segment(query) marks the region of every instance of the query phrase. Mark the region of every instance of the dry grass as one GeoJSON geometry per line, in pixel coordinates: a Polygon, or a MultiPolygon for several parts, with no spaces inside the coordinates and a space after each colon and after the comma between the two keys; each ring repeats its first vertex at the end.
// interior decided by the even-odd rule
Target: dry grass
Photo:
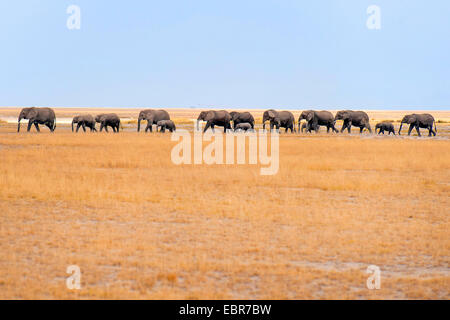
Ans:
{"type": "MultiPolygon", "coordinates": [[[[131,298],[188,299],[254,299],[341,298],[345,299],[450,298],[450,223],[448,215],[450,187],[450,155],[448,126],[437,126],[441,139],[428,139],[334,135],[283,135],[280,142],[280,170],[277,176],[262,177],[256,166],[174,166],[170,159],[171,147],[170,135],[125,132],[118,134],[74,134],[59,126],[55,134],[15,134],[15,126],[0,126],[0,298],[39,299],[131,298]],[[70,291],[65,287],[66,267],[74,264],[80,266],[82,273],[82,291],[70,291]],[[382,290],[371,291],[366,288],[366,268],[374,263],[382,269],[382,290]]],[[[192,110],[180,112],[180,120],[192,118],[192,110]]],[[[384,112],[379,119],[397,119],[395,115],[384,112]]]]}

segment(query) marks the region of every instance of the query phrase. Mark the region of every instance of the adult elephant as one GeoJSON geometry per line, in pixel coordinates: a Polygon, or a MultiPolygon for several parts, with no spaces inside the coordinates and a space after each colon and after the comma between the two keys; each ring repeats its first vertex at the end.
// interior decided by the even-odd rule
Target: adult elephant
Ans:
{"type": "Polygon", "coordinates": [[[80,128],[81,127],[82,127],[84,132],[86,132],[86,127],[88,127],[92,133],[97,131],[95,127],[96,122],[92,115],[85,114],[87,115],[82,115],[76,116],[73,118],[72,125],[72,132],[74,132],[74,124],[77,124],[76,132],[78,132],[80,128]]]}
{"type": "Polygon", "coordinates": [[[241,123],[248,123],[251,125],[251,129],[254,129],[255,120],[252,114],[248,112],[230,112],[231,120],[232,122],[233,120],[233,129],[236,130],[236,126],[241,123]]]}
{"type": "Polygon", "coordinates": [[[291,133],[295,132],[295,120],[294,116],[291,112],[287,111],[283,111],[279,112],[275,110],[271,109],[264,112],[262,121],[263,125],[263,130],[265,130],[266,122],[270,120],[270,127],[271,131],[274,127],[278,130],[281,128],[286,128],[286,134],[290,128],[291,133]]]}
{"type": "Polygon", "coordinates": [[[229,129],[231,130],[231,126],[230,122],[231,120],[231,116],[227,111],[223,110],[218,111],[214,110],[209,110],[211,111],[202,111],[198,117],[197,122],[197,130],[199,130],[199,122],[202,121],[206,121],[207,123],[203,132],[205,133],[210,127],[214,133],[214,127],[217,126],[223,126],[224,128],[224,133],[226,133],[226,130],[229,129]]]}
{"type": "Polygon", "coordinates": [[[299,118],[298,122],[299,132],[301,127],[301,122],[303,119],[307,121],[307,127],[308,131],[314,130],[318,132],[320,126],[326,126],[328,134],[331,128],[335,132],[339,132],[335,127],[335,119],[332,113],[328,111],[319,111],[309,110],[307,111],[303,111],[299,118]]]}
{"type": "Polygon", "coordinates": [[[364,127],[368,129],[371,134],[372,130],[370,124],[369,116],[365,112],[361,111],[344,110],[336,113],[335,120],[343,120],[343,125],[341,130],[341,134],[345,129],[348,129],[348,133],[351,133],[351,126],[360,127],[360,133],[363,133],[364,127]]]}
{"type": "Polygon", "coordinates": [[[95,121],[100,124],[100,131],[101,133],[104,127],[107,133],[108,131],[108,126],[112,128],[114,132],[119,132],[120,126],[121,124],[120,119],[117,114],[111,113],[113,114],[100,114],[96,116],[95,121]]]}
{"type": "Polygon", "coordinates": [[[20,123],[22,119],[29,119],[27,130],[29,133],[33,124],[39,133],[40,131],[39,124],[45,125],[49,128],[51,132],[54,132],[56,125],[56,118],[54,110],[49,108],[39,108],[34,107],[30,108],[25,108],[21,110],[18,120],[18,132],[20,132],[20,123]]]}
{"type": "Polygon", "coordinates": [[[429,114],[409,114],[411,115],[406,115],[402,120],[400,128],[398,134],[401,135],[401,132],[403,124],[405,123],[410,125],[409,132],[408,130],[408,135],[410,135],[413,128],[417,128],[416,129],[418,136],[421,136],[419,128],[424,128],[429,130],[429,136],[433,135],[436,136],[437,132],[436,124],[435,120],[433,116],[429,114]],[[433,124],[434,126],[434,132],[433,129],[433,124]]]}
{"type": "Polygon", "coordinates": [[[149,132],[148,131],[152,132],[152,129],[153,125],[158,125],[156,124],[160,121],[166,120],[170,120],[170,116],[167,111],[163,110],[159,110],[147,109],[148,110],[143,110],[139,113],[138,122],[138,126],[137,131],[140,132],[140,129],[141,121],[146,120],[147,122],[147,126],[145,130],[145,132],[149,132]]]}

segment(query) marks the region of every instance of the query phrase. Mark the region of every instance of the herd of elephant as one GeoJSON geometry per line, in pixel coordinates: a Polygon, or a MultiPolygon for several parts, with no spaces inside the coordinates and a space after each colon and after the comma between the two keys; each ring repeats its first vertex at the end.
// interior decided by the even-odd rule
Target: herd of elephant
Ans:
{"type": "MultiPolygon", "coordinates": [[[[339,132],[335,126],[337,120],[342,120],[343,124],[340,133],[347,129],[351,134],[351,127],[358,127],[361,134],[365,128],[372,133],[368,114],[362,111],[354,111],[350,110],[338,111],[335,116],[330,111],[319,111],[310,110],[302,112],[298,120],[298,132],[318,132],[321,126],[326,127],[328,132],[339,132]],[[301,121],[305,120],[302,126],[301,121]]],[[[224,127],[224,133],[228,130],[241,131],[253,131],[255,126],[255,120],[250,112],[234,112],[210,110],[201,112],[197,119],[197,130],[201,120],[206,122],[204,133],[209,129],[214,130],[215,126],[224,127]]],[[[73,118],[72,125],[73,132],[75,123],[77,133],[81,127],[86,133],[86,127],[92,131],[96,131],[96,123],[100,123],[100,132],[104,129],[108,132],[108,127],[112,128],[114,132],[119,132],[121,125],[120,119],[117,114],[112,113],[108,114],[99,114],[95,118],[91,115],[80,115],[73,118]]],[[[33,108],[23,108],[18,119],[18,133],[20,129],[20,123],[22,119],[28,119],[28,132],[34,124],[36,131],[40,131],[39,125],[45,125],[53,132],[56,127],[56,118],[54,110],[47,108],[33,108]]],[[[147,121],[146,131],[152,132],[153,124],[157,126],[156,130],[174,132],[176,128],[175,123],[171,120],[168,112],[164,110],[157,110],[150,109],[139,112],[137,132],[141,127],[141,121],[147,121]]],[[[289,111],[277,111],[272,109],[264,112],[262,122],[264,131],[269,121],[271,130],[285,128],[285,132],[296,132],[294,115],[289,111]]],[[[410,125],[408,135],[415,129],[420,137],[420,128],[427,129],[430,136],[436,136],[437,131],[434,117],[429,114],[410,114],[403,117],[398,134],[400,134],[404,123],[410,125]]],[[[376,133],[381,134],[387,133],[396,135],[392,122],[381,122],[376,125],[376,133]]]]}

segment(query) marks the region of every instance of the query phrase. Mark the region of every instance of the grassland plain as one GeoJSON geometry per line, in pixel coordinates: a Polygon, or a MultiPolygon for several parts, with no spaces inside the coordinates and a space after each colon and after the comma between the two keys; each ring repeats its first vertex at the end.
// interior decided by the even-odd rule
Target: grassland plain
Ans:
{"type": "MultiPolygon", "coordinates": [[[[170,140],[170,134],[136,134],[134,122],[139,110],[111,110],[130,120],[121,134],[72,134],[68,125],[58,125],[56,133],[16,133],[16,125],[4,122],[0,123],[0,298],[5,299],[118,299],[310,299],[338,298],[347,299],[386,299],[450,298],[450,223],[449,216],[450,196],[450,112],[433,113],[438,121],[438,138],[396,137],[344,134],[282,135],[280,141],[280,170],[276,176],[259,176],[259,166],[206,166],[173,165],[169,156],[175,143],[170,140]],[[81,290],[71,291],[66,288],[66,267],[77,264],[82,272],[81,290]],[[381,268],[381,290],[368,290],[366,269],[371,264],[381,268]]],[[[196,118],[197,110],[179,109],[171,112],[177,123],[188,128],[190,119],[196,118]]],[[[405,112],[369,112],[372,121],[391,120],[398,121],[405,112]]],[[[56,109],[57,118],[69,117],[80,112],[98,112],[94,110],[56,109]]],[[[18,116],[18,109],[0,109],[0,117],[18,116]]],[[[259,111],[252,111],[258,120],[259,111]]]]}

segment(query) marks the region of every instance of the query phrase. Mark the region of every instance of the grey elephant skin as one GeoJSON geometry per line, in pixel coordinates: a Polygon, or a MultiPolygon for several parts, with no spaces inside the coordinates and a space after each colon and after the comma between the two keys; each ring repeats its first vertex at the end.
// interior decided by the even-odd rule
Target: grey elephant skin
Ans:
{"type": "Polygon", "coordinates": [[[96,116],[95,121],[100,124],[100,131],[101,133],[103,129],[103,127],[107,133],[108,131],[108,126],[112,128],[114,132],[119,132],[121,121],[120,123],[120,119],[117,114],[111,113],[113,114],[100,114],[96,116]]]}
{"type": "Polygon", "coordinates": [[[254,129],[255,120],[252,114],[248,112],[238,112],[232,111],[234,112],[230,112],[231,120],[232,122],[233,120],[233,129],[236,130],[236,126],[239,124],[244,123],[248,123],[250,124],[252,129],[254,129]]]}
{"type": "Polygon", "coordinates": [[[254,131],[254,125],[253,127],[251,123],[240,123],[236,125],[234,130],[237,132],[238,131],[246,131],[244,132],[250,131],[254,131]]]}
{"type": "Polygon", "coordinates": [[[137,131],[140,132],[141,122],[142,121],[147,121],[147,125],[145,129],[145,132],[149,132],[147,131],[153,132],[153,125],[157,125],[158,122],[164,120],[171,120],[170,116],[168,112],[164,110],[160,110],[146,109],[148,110],[143,110],[139,113],[138,122],[138,126],[137,131]]]}
{"type": "Polygon", "coordinates": [[[342,125],[341,134],[346,128],[348,131],[348,133],[351,133],[351,127],[354,126],[360,128],[360,133],[362,133],[365,128],[372,134],[372,130],[370,124],[369,116],[365,112],[361,111],[344,110],[338,112],[335,117],[335,120],[343,120],[343,127],[342,125]]]}
{"type": "Polygon", "coordinates": [[[393,123],[389,122],[382,122],[375,125],[375,133],[382,134],[384,135],[385,131],[388,132],[389,136],[392,132],[393,135],[395,135],[395,129],[393,123]]]}
{"type": "Polygon", "coordinates": [[[29,120],[27,130],[29,133],[33,124],[38,132],[40,132],[39,124],[45,125],[49,128],[51,132],[54,132],[56,125],[56,118],[54,110],[49,108],[39,108],[34,107],[30,108],[26,108],[22,109],[19,115],[18,120],[18,132],[20,132],[20,123],[23,118],[29,120]]]}
{"type": "Polygon", "coordinates": [[[312,129],[317,133],[320,126],[326,126],[328,134],[331,128],[335,132],[339,132],[335,127],[335,119],[332,113],[328,111],[322,111],[306,110],[308,111],[303,111],[299,118],[298,122],[299,130],[300,132],[300,124],[303,119],[307,121],[307,128],[310,133],[312,129]]]}
{"type": "Polygon", "coordinates": [[[226,130],[229,129],[231,130],[231,123],[230,125],[231,118],[231,114],[224,110],[217,111],[215,110],[210,110],[208,111],[202,111],[199,115],[197,119],[197,130],[199,130],[199,122],[202,121],[206,121],[207,123],[203,131],[204,132],[206,132],[210,127],[213,132],[215,131],[215,126],[219,126],[224,127],[224,133],[226,133],[226,130]]]}
{"type": "Polygon", "coordinates": [[[78,132],[81,127],[85,133],[86,131],[86,127],[88,127],[92,133],[97,131],[95,127],[96,122],[93,116],[91,115],[78,115],[80,116],[75,116],[72,121],[72,132],[74,132],[74,124],[77,124],[76,132],[78,132]]]}
{"type": "Polygon", "coordinates": [[[415,127],[419,137],[420,136],[421,136],[419,128],[424,128],[429,130],[429,136],[436,136],[437,132],[436,124],[435,120],[433,116],[429,114],[409,114],[411,115],[406,115],[402,120],[399,130],[398,134],[401,135],[401,132],[403,124],[405,123],[410,125],[408,133],[409,136],[415,127]],[[433,128],[433,124],[434,126],[434,131],[433,128]]]}
{"type": "Polygon", "coordinates": [[[269,121],[271,131],[274,127],[278,130],[281,128],[285,128],[287,133],[290,128],[292,134],[295,132],[295,119],[292,113],[288,111],[278,111],[271,109],[264,112],[262,122],[263,126],[263,130],[265,130],[266,122],[269,121]]]}
{"type": "Polygon", "coordinates": [[[171,131],[169,132],[174,132],[176,131],[176,127],[174,122],[171,120],[162,120],[157,122],[157,130],[160,129],[160,132],[164,133],[167,130],[171,131]]]}

